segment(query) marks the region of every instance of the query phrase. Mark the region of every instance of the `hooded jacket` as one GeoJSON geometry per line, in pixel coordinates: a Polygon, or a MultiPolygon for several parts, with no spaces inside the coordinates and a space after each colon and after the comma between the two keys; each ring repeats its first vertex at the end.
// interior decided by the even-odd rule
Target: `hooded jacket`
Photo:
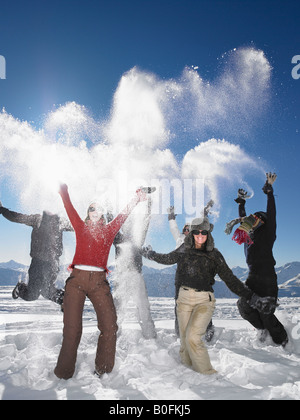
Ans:
{"type": "Polygon", "coordinates": [[[166,254],[160,254],[153,251],[142,251],[142,255],[149,259],[165,265],[170,265],[177,264],[176,278],[175,282],[179,285],[193,288],[199,291],[213,292],[213,286],[215,282],[215,276],[218,275],[226,284],[231,291],[237,295],[245,297],[248,301],[254,293],[244,285],[232,272],[228,266],[222,254],[214,246],[214,239],[209,231],[205,249],[201,250],[195,248],[193,235],[191,231],[186,238],[184,244],[170,253],[166,254]]]}
{"type": "Polygon", "coordinates": [[[12,222],[19,223],[32,227],[30,257],[32,258],[36,258],[43,261],[51,261],[55,260],[58,261],[63,251],[63,231],[73,231],[71,224],[66,219],[62,218],[55,214],[44,211],[42,215],[38,214],[27,215],[15,212],[1,206],[0,212],[5,218],[12,222]]]}

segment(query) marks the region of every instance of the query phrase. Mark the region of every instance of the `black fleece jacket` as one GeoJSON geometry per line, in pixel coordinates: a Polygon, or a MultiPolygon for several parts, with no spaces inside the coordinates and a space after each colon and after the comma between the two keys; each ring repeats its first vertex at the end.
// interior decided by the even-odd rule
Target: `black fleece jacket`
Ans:
{"type": "Polygon", "coordinates": [[[160,254],[153,251],[142,251],[142,255],[147,258],[162,264],[170,265],[177,264],[176,278],[176,282],[183,286],[190,287],[200,291],[206,291],[213,292],[213,285],[215,282],[215,276],[218,275],[226,284],[231,291],[237,295],[244,297],[248,300],[252,297],[253,292],[244,285],[232,272],[228,266],[222,254],[215,248],[210,251],[203,251],[195,248],[189,245],[189,241],[185,241],[185,243],[175,250],[167,254],[160,254]]]}
{"type": "MultiPolygon", "coordinates": [[[[247,265],[248,265],[250,274],[269,273],[275,273],[274,267],[276,262],[273,256],[273,246],[276,239],[276,209],[274,196],[271,190],[267,195],[267,209],[266,213],[267,217],[267,221],[262,226],[255,230],[251,238],[253,242],[252,244],[245,244],[245,253],[247,265]]],[[[239,206],[239,216],[242,217],[246,216],[245,203],[241,203],[239,206]]]]}

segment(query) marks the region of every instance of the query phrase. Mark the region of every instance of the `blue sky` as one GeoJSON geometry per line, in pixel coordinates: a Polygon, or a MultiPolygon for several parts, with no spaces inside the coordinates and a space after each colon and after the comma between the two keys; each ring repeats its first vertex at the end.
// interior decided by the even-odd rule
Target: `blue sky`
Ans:
{"type": "MultiPolygon", "coordinates": [[[[75,0],[29,1],[2,0],[0,14],[0,53],[6,60],[6,79],[0,80],[0,106],[16,119],[29,122],[37,130],[42,127],[46,114],[71,101],[87,108],[95,120],[104,120],[109,117],[115,92],[122,76],[134,67],[152,74],[161,81],[180,79],[185,68],[193,66],[204,81],[213,83],[222,73],[228,57],[234,49],[251,48],[262,51],[272,67],[268,101],[263,110],[250,117],[246,125],[235,124],[231,130],[225,122],[219,126],[191,129],[188,123],[173,127],[175,139],[167,145],[179,161],[189,150],[214,136],[239,146],[253,158],[264,162],[264,169],[278,173],[275,189],[278,214],[278,233],[274,253],[278,265],[300,259],[299,232],[299,195],[298,178],[299,155],[300,81],[292,78],[292,58],[300,53],[297,23],[300,16],[300,7],[297,1],[261,1],[131,0],[79,1],[75,0]]],[[[237,216],[233,192],[240,186],[236,180],[227,193],[226,182],[222,187],[220,215],[215,223],[214,234],[216,245],[224,255],[230,265],[245,265],[242,248],[235,244],[223,233],[225,222],[237,216]]],[[[0,261],[14,259],[23,263],[29,263],[30,228],[11,223],[0,218],[0,261]]],[[[0,198],[4,206],[23,212],[17,191],[11,187],[10,179],[1,171],[0,184],[0,198]]],[[[261,174],[247,174],[245,178],[256,194],[248,203],[249,211],[263,210],[267,201],[261,190],[264,180],[261,174]]],[[[163,252],[171,251],[174,244],[166,222],[159,231],[152,233],[149,239],[154,249],[163,252]]],[[[184,224],[184,216],[178,216],[179,225],[184,224]]]]}

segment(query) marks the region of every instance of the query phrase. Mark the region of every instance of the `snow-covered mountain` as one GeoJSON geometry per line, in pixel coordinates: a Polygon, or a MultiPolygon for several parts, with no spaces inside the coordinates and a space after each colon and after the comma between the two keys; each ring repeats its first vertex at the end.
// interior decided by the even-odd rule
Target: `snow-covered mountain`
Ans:
{"type": "MultiPolygon", "coordinates": [[[[174,282],[176,267],[176,265],[174,266],[159,270],[143,266],[143,272],[147,287],[149,296],[158,296],[170,297],[174,296],[174,282]]],[[[279,293],[279,297],[300,297],[300,262],[292,262],[276,268],[276,272],[278,277],[279,293]]],[[[214,287],[215,294],[217,298],[232,298],[237,297],[227,288],[226,284],[217,277],[214,287]]],[[[248,273],[248,269],[237,266],[232,268],[233,273],[242,281],[246,280],[248,273]]]]}
{"type": "Polygon", "coordinates": [[[23,280],[25,279],[28,268],[27,266],[18,263],[13,260],[8,261],[10,262],[0,263],[0,285],[15,285],[18,281],[23,280]]]}
{"type": "Polygon", "coordinates": [[[10,269],[14,270],[23,271],[29,268],[25,265],[19,263],[13,260],[11,260],[7,262],[0,263],[0,268],[6,269],[10,269]]]}
{"type": "MultiPolygon", "coordinates": [[[[167,267],[162,269],[157,269],[143,265],[143,273],[149,296],[158,297],[174,297],[174,282],[176,269],[176,265],[167,267]]],[[[295,261],[276,268],[276,272],[278,277],[279,293],[279,297],[300,297],[300,262],[295,261]]],[[[11,260],[10,262],[0,263],[0,285],[15,285],[20,279],[24,280],[27,273],[28,267],[11,260]]],[[[215,294],[217,298],[235,298],[236,296],[229,290],[224,282],[217,278],[214,287],[215,294]]],[[[237,266],[232,268],[233,273],[241,280],[245,281],[248,273],[248,269],[237,266]]],[[[65,268],[60,271],[66,272],[65,268]]]]}

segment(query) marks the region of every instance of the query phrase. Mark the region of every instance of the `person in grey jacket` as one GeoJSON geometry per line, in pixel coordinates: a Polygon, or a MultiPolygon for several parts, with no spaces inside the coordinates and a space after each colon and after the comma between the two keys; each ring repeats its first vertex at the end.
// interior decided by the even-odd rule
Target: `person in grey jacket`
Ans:
{"type": "Polygon", "coordinates": [[[7,219],[12,222],[19,223],[32,227],[30,255],[32,259],[28,272],[28,283],[20,282],[16,285],[11,295],[15,300],[19,297],[26,301],[35,301],[41,295],[45,298],[61,305],[63,301],[64,290],[55,288],[55,284],[59,270],[59,259],[63,251],[63,231],[74,231],[71,225],[66,219],[62,218],[55,214],[44,211],[42,215],[38,214],[27,215],[15,212],[3,207],[0,201],[0,213],[7,219]]]}
{"type": "Polygon", "coordinates": [[[211,364],[207,350],[202,339],[215,308],[215,300],[213,286],[217,273],[226,284],[232,292],[245,298],[249,305],[262,312],[267,313],[272,310],[273,300],[267,297],[261,298],[246,286],[233,274],[219,250],[214,247],[214,242],[211,232],[211,226],[209,220],[205,217],[192,220],[191,231],[182,246],[168,254],[160,254],[147,248],[141,251],[143,256],[159,263],[168,265],[177,264],[177,276],[181,285],[177,302],[177,312],[181,343],[180,354],[182,362],[203,374],[212,374],[216,373],[211,364]]]}

